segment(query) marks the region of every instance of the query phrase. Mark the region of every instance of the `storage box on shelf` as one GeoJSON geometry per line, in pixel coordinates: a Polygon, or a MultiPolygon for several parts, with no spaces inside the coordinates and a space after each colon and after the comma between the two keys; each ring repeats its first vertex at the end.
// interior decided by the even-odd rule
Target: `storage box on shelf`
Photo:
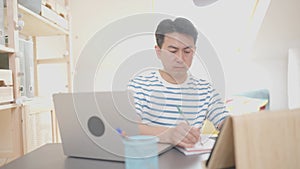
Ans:
{"type": "Polygon", "coordinates": [[[41,10],[41,6],[42,4],[41,0],[34,0],[36,1],[28,0],[18,0],[18,3],[29,9],[34,12],[38,14],[39,14],[41,10]]]}
{"type": "Polygon", "coordinates": [[[65,1],[63,0],[42,0],[42,4],[47,7],[51,9],[57,13],[58,14],[64,17],[65,19],[67,15],[67,9],[65,5],[65,1]]]}
{"type": "Polygon", "coordinates": [[[42,16],[50,20],[56,24],[62,27],[67,30],[68,30],[68,21],[60,15],[54,11],[47,7],[43,5],[41,5],[41,16],[42,16]]]}
{"type": "Polygon", "coordinates": [[[9,70],[0,69],[0,104],[9,103],[13,101],[14,100],[13,95],[13,87],[12,72],[13,71],[9,70]]]}

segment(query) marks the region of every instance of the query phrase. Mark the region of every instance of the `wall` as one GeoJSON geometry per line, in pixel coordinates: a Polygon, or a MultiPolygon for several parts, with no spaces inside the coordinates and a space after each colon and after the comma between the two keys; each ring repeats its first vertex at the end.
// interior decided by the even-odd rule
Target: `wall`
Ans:
{"type": "Polygon", "coordinates": [[[251,56],[251,64],[255,64],[262,69],[262,73],[258,73],[258,80],[255,80],[255,78],[250,78],[254,81],[248,86],[254,86],[258,84],[263,85],[270,90],[271,94],[271,109],[287,109],[287,67],[288,47],[300,47],[300,9],[299,11],[300,4],[300,0],[288,0],[284,1],[278,0],[272,0],[270,6],[260,30],[257,36],[253,49],[251,56]]]}
{"type": "MultiPolygon", "coordinates": [[[[80,61],[78,61],[80,55],[84,47],[95,34],[107,26],[124,17],[147,12],[151,12],[153,7],[153,1],[145,0],[137,0],[121,1],[115,0],[111,1],[107,0],[102,0],[98,1],[94,0],[88,0],[83,3],[78,1],[71,1],[72,25],[72,30],[73,34],[72,38],[74,62],[75,76],[80,72],[84,75],[83,79],[78,80],[81,86],[88,85],[84,88],[88,90],[111,90],[114,74],[119,65],[125,59],[120,57],[127,54],[120,52],[115,53],[113,49],[109,56],[105,57],[106,61],[102,62],[98,60],[99,56],[95,56],[95,61],[89,58],[90,54],[80,61]],[[86,68],[80,69],[82,66],[77,65],[84,62],[89,62],[86,68]],[[96,66],[98,72],[93,72],[96,66]],[[85,79],[92,79],[92,82],[89,81],[85,79]]],[[[104,47],[100,44],[96,44],[97,47],[92,49],[93,51],[98,50],[102,50],[104,47]]],[[[74,77],[74,90],[77,91],[76,86],[78,78],[74,77]]],[[[111,40],[111,37],[105,37],[102,42],[106,42],[111,40]]],[[[122,24],[117,32],[122,33],[122,24]]],[[[123,49],[127,52],[132,48],[128,47],[123,49]]],[[[138,43],[139,45],[143,45],[143,43],[138,43]]]]}
{"type": "Polygon", "coordinates": [[[72,40],[74,60],[75,63],[80,53],[84,46],[91,37],[98,31],[105,26],[114,21],[121,18],[126,16],[131,15],[138,13],[151,12],[153,7],[153,1],[149,0],[129,0],[125,1],[113,0],[87,0],[85,1],[71,1],[70,7],[72,16],[72,40]]]}

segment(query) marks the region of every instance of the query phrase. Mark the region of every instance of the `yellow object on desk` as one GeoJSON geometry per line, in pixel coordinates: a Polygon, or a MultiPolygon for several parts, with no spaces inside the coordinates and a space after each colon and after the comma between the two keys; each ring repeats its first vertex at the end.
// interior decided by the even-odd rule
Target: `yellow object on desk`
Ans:
{"type": "Polygon", "coordinates": [[[203,123],[203,125],[201,129],[201,134],[212,135],[218,135],[219,133],[219,132],[213,124],[212,122],[206,119],[203,123]]]}

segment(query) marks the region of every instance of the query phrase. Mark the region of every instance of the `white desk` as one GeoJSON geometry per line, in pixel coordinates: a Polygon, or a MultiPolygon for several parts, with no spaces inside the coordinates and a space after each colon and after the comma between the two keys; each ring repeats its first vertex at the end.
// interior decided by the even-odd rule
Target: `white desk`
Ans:
{"type": "MultiPolygon", "coordinates": [[[[75,158],[71,158],[64,155],[63,150],[61,144],[47,144],[32,152],[27,154],[16,160],[11,162],[4,166],[0,167],[0,169],[124,169],[125,167],[124,163],[120,162],[115,162],[98,160],[75,158]]],[[[186,156],[174,148],[159,156],[159,169],[201,169],[201,161],[208,159],[208,154],[202,155],[186,156]]]]}

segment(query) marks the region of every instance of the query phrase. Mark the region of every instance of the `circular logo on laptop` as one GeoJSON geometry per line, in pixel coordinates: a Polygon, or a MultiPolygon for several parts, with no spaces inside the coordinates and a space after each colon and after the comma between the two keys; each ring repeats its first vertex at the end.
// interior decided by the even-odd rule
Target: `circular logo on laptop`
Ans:
{"type": "Polygon", "coordinates": [[[88,124],[88,128],[91,134],[92,134],[97,137],[99,137],[103,135],[105,130],[105,127],[102,120],[98,117],[97,116],[93,116],[91,117],[90,117],[87,124],[88,124]]]}

